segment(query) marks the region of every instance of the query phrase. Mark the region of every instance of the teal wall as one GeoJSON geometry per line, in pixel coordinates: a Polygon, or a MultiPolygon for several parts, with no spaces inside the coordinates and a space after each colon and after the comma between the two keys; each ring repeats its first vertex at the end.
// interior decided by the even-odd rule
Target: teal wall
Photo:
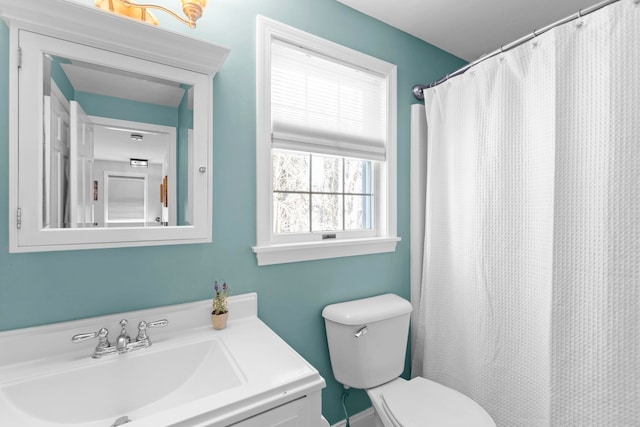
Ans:
{"type": "MultiPolygon", "coordinates": [[[[463,65],[462,61],[417,39],[357,12],[334,0],[216,0],[209,3],[204,16],[193,31],[165,15],[157,14],[163,26],[232,48],[228,59],[214,80],[214,167],[213,244],[15,254],[8,254],[8,224],[7,28],[0,24],[0,244],[4,249],[0,251],[0,330],[22,327],[203,299],[211,297],[213,280],[227,280],[234,294],[256,291],[259,297],[259,316],[305,358],[317,368],[327,381],[323,396],[323,414],[333,424],[344,417],[340,403],[341,388],[332,377],[321,311],[326,304],[389,292],[409,298],[409,195],[410,105],[415,101],[411,95],[412,84],[431,81],[463,65]],[[396,64],[398,69],[398,231],[402,240],[394,253],[258,267],[250,246],[255,245],[255,22],[257,13],[396,64]]],[[[347,402],[351,415],[371,405],[363,391],[354,390],[347,402]]],[[[161,0],[163,4],[178,10],[179,1],[161,0]]],[[[82,0],[91,6],[94,0],[82,0]]]]}

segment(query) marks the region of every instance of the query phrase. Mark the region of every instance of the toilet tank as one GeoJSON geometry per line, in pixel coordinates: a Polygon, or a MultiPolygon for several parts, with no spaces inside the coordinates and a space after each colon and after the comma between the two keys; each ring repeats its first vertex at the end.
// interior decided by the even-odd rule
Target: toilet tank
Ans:
{"type": "Polygon", "coordinates": [[[413,308],[408,301],[394,294],[386,294],[373,297],[329,305],[324,308],[322,315],[325,320],[327,338],[333,374],[337,381],[345,386],[361,389],[368,389],[385,383],[397,377],[403,372],[406,352],[410,314],[413,308]]]}

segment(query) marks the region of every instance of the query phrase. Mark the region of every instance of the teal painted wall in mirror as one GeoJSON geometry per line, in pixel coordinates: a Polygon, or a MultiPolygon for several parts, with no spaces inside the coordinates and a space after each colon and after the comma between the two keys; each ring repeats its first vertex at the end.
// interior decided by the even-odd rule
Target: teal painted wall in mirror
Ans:
{"type": "Polygon", "coordinates": [[[175,127],[178,125],[178,116],[179,112],[177,108],[173,107],[164,106],[101,95],[77,91],[75,95],[75,100],[78,101],[88,115],[95,116],[146,123],[175,127]]]}
{"type": "Polygon", "coordinates": [[[75,100],[75,91],[70,81],[69,81],[60,64],[64,62],[69,62],[69,60],[63,58],[55,57],[51,57],[52,59],[50,62],[50,74],[52,81],[54,81],[65,97],[69,100],[75,100]]]}
{"type": "MultiPolygon", "coordinates": [[[[13,254],[8,254],[8,76],[8,30],[0,23],[0,246],[0,330],[16,328],[203,299],[211,297],[213,280],[225,280],[231,285],[233,294],[255,291],[259,295],[259,316],[296,350],[319,370],[327,381],[327,387],[323,392],[323,413],[332,425],[344,417],[340,403],[341,386],[332,377],[321,310],[327,304],[389,292],[409,298],[409,194],[410,106],[414,101],[410,91],[414,84],[432,81],[464,64],[460,59],[332,0],[218,0],[210,2],[194,31],[161,12],[156,13],[163,27],[229,47],[232,53],[214,80],[213,179],[213,243],[188,245],[13,254]],[[396,64],[398,68],[398,234],[402,239],[394,253],[258,267],[250,246],[255,245],[255,37],[255,22],[257,13],[396,64]]],[[[353,391],[347,403],[352,415],[371,405],[363,391],[353,391]]],[[[179,11],[178,0],[159,0],[160,4],[179,11]]],[[[81,0],[91,7],[94,0],[81,0]]]]}

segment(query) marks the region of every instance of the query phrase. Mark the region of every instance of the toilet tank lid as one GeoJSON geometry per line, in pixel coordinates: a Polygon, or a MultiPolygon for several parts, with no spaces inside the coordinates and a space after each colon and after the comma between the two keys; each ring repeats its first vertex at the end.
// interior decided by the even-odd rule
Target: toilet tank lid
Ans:
{"type": "Polygon", "coordinates": [[[360,325],[400,316],[412,312],[412,306],[408,301],[394,294],[386,294],[377,296],[334,304],[329,305],[324,308],[321,315],[326,319],[339,324],[350,325],[360,325]]]}

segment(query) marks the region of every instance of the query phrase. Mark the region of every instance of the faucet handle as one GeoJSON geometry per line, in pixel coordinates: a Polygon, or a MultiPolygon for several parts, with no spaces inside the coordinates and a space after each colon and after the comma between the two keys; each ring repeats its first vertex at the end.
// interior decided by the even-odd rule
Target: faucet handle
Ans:
{"type": "Polygon", "coordinates": [[[94,338],[98,337],[99,341],[96,348],[106,348],[110,346],[110,344],[107,338],[108,334],[108,330],[105,328],[101,328],[99,331],[91,333],[85,333],[74,335],[72,338],[72,343],[78,343],[94,338]]]}
{"type": "Polygon", "coordinates": [[[141,321],[138,325],[138,334],[135,341],[145,341],[150,343],[146,330],[148,328],[163,327],[168,324],[168,320],[164,319],[151,322],[141,321]]]}
{"type": "Polygon", "coordinates": [[[72,340],[72,343],[78,343],[94,338],[98,336],[98,332],[95,332],[91,333],[85,333],[74,335],[71,340],[72,340]]]}
{"type": "Polygon", "coordinates": [[[169,322],[165,319],[155,321],[147,323],[147,327],[153,328],[156,327],[162,327],[167,326],[169,322]]]}
{"type": "Polygon", "coordinates": [[[149,328],[162,327],[167,326],[169,322],[165,319],[155,321],[151,322],[141,321],[139,322],[138,327],[139,331],[143,331],[149,328]]]}

